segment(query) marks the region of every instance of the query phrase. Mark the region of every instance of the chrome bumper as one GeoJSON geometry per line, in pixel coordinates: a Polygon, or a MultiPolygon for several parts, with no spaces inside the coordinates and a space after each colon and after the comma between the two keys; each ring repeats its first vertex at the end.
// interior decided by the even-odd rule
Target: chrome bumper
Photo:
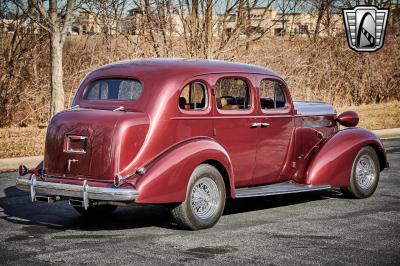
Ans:
{"type": "Polygon", "coordinates": [[[83,199],[84,207],[87,208],[90,200],[107,201],[116,201],[123,202],[132,201],[136,199],[138,195],[138,191],[134,189],[107,188],[90,186],[86,180],[84,181],[83,185],[75,185],[59,183],[46,182],[37,180],[34,174],[31,179],[29,179],[18,177],[16,181],[16,186],[20,189],[30,191],[32,201],[35,201],[36,194],[39,194],[49,196],[56,196],[76,198],[83,199]]]}

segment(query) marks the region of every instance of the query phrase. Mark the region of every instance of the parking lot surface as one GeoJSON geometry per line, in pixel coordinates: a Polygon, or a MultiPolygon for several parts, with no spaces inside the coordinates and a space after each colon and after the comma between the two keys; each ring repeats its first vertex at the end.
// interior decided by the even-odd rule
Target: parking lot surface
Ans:
{"type": "Polygon", "coordinates": [[[18,190],[15,186],[16,173],[0,173],[0,261],[1,265],[12,264],[36,264],[40,265],[53,264],[130,264],[141,265],[192,264],[201,265],[228,264],[232,265],[247,264],[295,265],[304,264],[369,265],[400,265],[400,138],[383,142],[388,152],[390,167],[382,172],[379,185],[375,193],[371,198],[359,200],[345,198],[336,190],[280,196],[235,200],[228,202],[225,212],[218,224],[213,228],[194,232],[179,229],[172,221],[167,209],[157,206],[120,207],[113,215],[92,220],[83,218],[64,201],[53,204],[39,203],[31,203],[29,193],[18,190]]]}

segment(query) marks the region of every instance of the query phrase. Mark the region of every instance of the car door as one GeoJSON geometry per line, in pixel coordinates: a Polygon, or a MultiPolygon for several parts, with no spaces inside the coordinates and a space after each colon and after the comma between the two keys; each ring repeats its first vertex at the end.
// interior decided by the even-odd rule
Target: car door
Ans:
{"type": "Polygon", "coordinates": [[[275,183],[289,179],[289,176],[282,175],[282,170],[288,157],[289,146],[294,126],[293,113],[293,107],[285,85],[281,80],[272,77],[270,78],[260,78],[258,94],[259,109],[258,110],[261,121],[261,125],[258,132],[258,139],[256,157],[256,162],[254,172],[253,185],[257,185],[275,183]]]}
{"type": "Polygon", "coordinates": [[[214,103],[213,108],[214,112],[213,123],[214,138],[224,147],[230,156],[233,167],[235,182],[235,187],[250,186],[252,182],[256,151],[258,129],[256,125],[258,121],[257,115],[257,110],[254,106],[255,98],[255,91],[250,80],[242,75],[237,76],[218,76],[214,87],[213,100],[214,103]]]}

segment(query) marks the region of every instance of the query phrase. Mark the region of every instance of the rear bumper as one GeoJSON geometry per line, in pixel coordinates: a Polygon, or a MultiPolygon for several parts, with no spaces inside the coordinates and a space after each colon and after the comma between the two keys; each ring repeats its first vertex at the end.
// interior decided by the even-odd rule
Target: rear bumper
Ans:
{"type": "Polygon", "coordinates": [[[74,198],[82,199],[86,207],[89,206],[89,200],[100,201],[132,202],[138,197],[138,191],[134,189],[128,189],[104,187],[89,186],[88,182],[85,180],[82,185],[77,185],[40,181],[33,175],[31,179],[29,179],[18,177],[16,181],[16,186],[20,189],[30,191],[32,201],[35,201],[36,194],[48,196],[56,196],[74,198]]]}

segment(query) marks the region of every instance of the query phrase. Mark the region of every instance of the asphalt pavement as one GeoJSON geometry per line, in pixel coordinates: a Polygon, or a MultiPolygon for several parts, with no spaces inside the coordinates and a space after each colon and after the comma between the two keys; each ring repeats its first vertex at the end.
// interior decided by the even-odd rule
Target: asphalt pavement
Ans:
{"type": "Polygon", "coordinates": [[[83,218],[65,202],[58,202],[54,204],[38,203],[31,203],[28,192],[19,191],[15,186],[16,173],[0,174],[0,265],[92,264],[96,265],[109,264],[119,265],[124,264],[147,265],[185,264],[204,265],[227,264],[233,265],[248,264],[293,265],[400,265],[400,139],[391,139],[384,142],[388,152],[390,167],[382,172],[379,185],[374,195],[368,199],[358,200],[346,198],[336,190],[279,196],[234,200],[230,201],[219,223],[211,229],[193,232],[179,229],[173,222],[167,209],[157,206],[119,207],[114,215],[93,220],[83,218]]]}

